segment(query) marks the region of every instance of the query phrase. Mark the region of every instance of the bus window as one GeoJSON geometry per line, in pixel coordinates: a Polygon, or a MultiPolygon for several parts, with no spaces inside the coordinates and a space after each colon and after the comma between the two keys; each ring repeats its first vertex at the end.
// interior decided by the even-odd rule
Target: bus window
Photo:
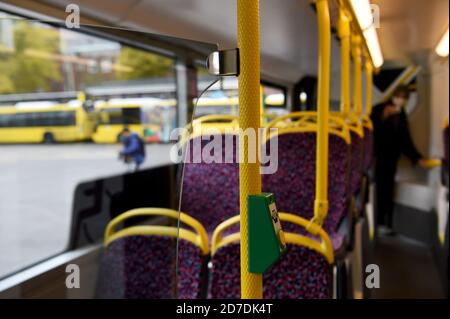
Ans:
{"type": "Polygon", "coordinates": [[[267,123],[274,119],[278,116],[284,115],[288,113],[286,99],[286,88],[281,86],[270,84],[263,82],[261,86],[262,86],[262,103],[264,123],[267,123]]]}
{"type": "Polygon", "coordinates": [[[116,108],[104,109],[100,111],[100,117],[101,119],[100,124],[119,124],[123,125],[134,124],[141,124],[141,112],[140,108],[116,108]]]}
{"type": "MultiPolygon", "coordinates": [[[[0,145],[2,177],[0,181],[0,256],[0,279],[68,249],[70,232],[77,231],[79,224],[72,224],[72,214],[84,214],[91,209],[93,215],[105,217],[103,227],[107,224],[109,218],[137,205],[151,205],[152,196],[145,193],[147,186],[125,192],[124,188],[129,185],[136,167],[118,155],[126,148],[116,138],[127,127],[132,134],[140,136],[145,143],[138,143],[144,154],[150,154],[139,165],[138,175],[161,165],[174,166],[170,153],[172,144],[158,144],[169,141],[170,132],[175,128],[177,116],[177,85],[175,79],[175,66],[176,54],[187,54],[176,45],[166,45],[178,39],[165,42],[158,36],[125,30],[115,32],[106,28],[95,28],[68,29],[0,12],[0,145]],[[87,209],[96,194],[81,194],[88,199],[77,202],[76,191],[81,183],[109,179],[116,181],[105,191],[106,197],[100,200],[100,206],[87,209]],[[126,196],[138,196],[143,201],[127,200],[126,196]],[[11,39],[6,47],[1,40],[11,39]]],[[[102,227],[98,232],[88,228],[86,237],[98,244],[104,231],[102,227]]],[[[206,62],[206,56],[192,51],[190,55],[206,62]]],[[[173,188],[171,195],[176,196],[176,185],[160,180],[173,188]]],[[[207,87],[213,80],[207,80],[202,83],[207,87]]],[[[199,44],[193,42],[190,50],[199,44]]],[[[145,179],[153,174],[141,175],[145,179]]],[[[211,52],[218,49],[213,45],[211,52]]]]}

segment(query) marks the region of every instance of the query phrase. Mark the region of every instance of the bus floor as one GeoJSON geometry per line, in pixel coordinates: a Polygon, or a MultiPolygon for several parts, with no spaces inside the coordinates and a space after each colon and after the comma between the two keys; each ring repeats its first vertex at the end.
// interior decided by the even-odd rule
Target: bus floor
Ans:
{"type": "Polygon", "coordinates": [[[372,290],[371,298],[376,299],[407,298],[405,299],[431,299],[446,298],[445,294],[438,271],[432,249],[424,243],[399,235],[395,236],[380,236],[376,241],[374,251],[374,260],[380,269],[380,288],[372,290]]]}

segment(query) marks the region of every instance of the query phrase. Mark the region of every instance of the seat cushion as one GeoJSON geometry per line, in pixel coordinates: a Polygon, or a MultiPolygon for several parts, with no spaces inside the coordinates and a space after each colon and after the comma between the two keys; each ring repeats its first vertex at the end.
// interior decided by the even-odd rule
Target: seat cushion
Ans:
{"type": "Polygon", "coordinates": [[[177,242],[176,238],[161,236],[130,236],[115,240],[107,246],[102,257],[97,290],[97,297],[104,298],[149,299],[187,298],[196,298],[200,291],[202,260],[200,249],[187,241],[179,240],[179,279],[176,275],[176,260],[177,242]]]}
{"type": "MultiPolygon", "coordinates": [[[[287,251],[278,262],[264,274],[263,283],[264,283],[263,294],[264,298],[269,299],[279,299],[283,298],[296,299],[311,299],[332,298],[332,266],[327,262],[323,256],[308,248],[287,244],[287,251]]],[[[234,243],[220,248],[212,258],[212,264],[210,292],[209,298],[240,298],[240,247],[239,243],[234,243]]]]}

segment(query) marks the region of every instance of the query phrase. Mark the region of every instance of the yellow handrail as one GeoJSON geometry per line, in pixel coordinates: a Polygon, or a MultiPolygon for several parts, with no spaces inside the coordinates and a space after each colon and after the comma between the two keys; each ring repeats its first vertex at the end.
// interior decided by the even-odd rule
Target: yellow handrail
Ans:
{"type": "MultiPolygon", "coordinates": [[[[277,128],[278,130],[276,134],[279,135],[291,133],[306,132],[317,132],[318,128],[318,116],[317,112],[313,112],[295,112],[279,117],[267,124],[266,128],[267,132],[266,136],[266,140],[271,139],[270,130],[272,128],[277,128]]],[[[349,127],[340,115],[329,115],[329,134],[334,134],[344,139],[348,145],[351,141],[349,127]]]]}
{"type": "Polygon", "coordinates": [[[328,145],[329,139],[328,132],[329,110],[330,65],[331,39],[330,20],[328,4],[328,0],[317,0],[316,4],[318,20],[319,48],[318,71],[318,103],[317,107],[318,113],[317,152],[316,159],[316,190],[314,208],[314,220],[317,224],[322,225],[323,221],[327,215],[328,211],[328,145]]]}
{"type": "Polygon", "coordinates": [[[362,81],[361,49],[361,36],[352,34],[352,55],[354,64],[353,67],[353,106],[354,114],[359,118],[362,113],[362,81]]]}
{"type": "Polygon", "coordinates": [[[165,208],[136,208],[128,211],[116,217],[110,221],[106,228],[104,236],[104,245],[106,246],[114,240],[118,238],[126,236],[151,234],[156,235],[165,235],[174,237],[178,237],[178,230],[179,232],[179,237],[190,241],[202,249],[203,254],[209,254],[209,244],[207,232],[200,222],[188,215],[184,213],[165,208]],[[160,216],[167,217],[178,220],[187,225],[197,232],[196,234],[188,230],[175,227],[161,226],[148,225],[128,227],[116,232],[116,227],[127,219],[135,217],[141,217],[144,216],[160,216]]]}
{"type": "Polygon", "coordinates": [[[348,114],[346,117],[341,113],[335,112],[331,112],[331,115],[336,116],[338,116],[345,120],[345,122],[348,126],[349,130],[357,134],[360,138],[364,138],[364,131],[363,124],[360,118],[358,117],[353,113],[348,114]]]}
{"type": "MultiPolygon", "coordinates": [[[[222,235],[225,230],[236,224],[239,224],[240,220],[240,215],[236,215],[226,220],[218,225],[215,229],[212,236],[211,245],[211,255],[214,255],[217,250],[219,247],[225,245],[224,240],[222,235]]],[[[229,242],[230,241],[225,242],[228,244],[229,242]]],[[[236,239],[235,237],[232,238],[236,239]]]]}
{"type": "MultiPolygon", "coordinates": [[[[239,111],[239,126],[242,132],[248,129],[252,129],[256,131],[259,127],[261,118],[260,99],[260,57],[259,0],[237,0],[238,44],[240,56],[239,95],[240,110],[239,111]]],[[[249,195],[256,195],[261,193],[261,186],[260,165],[258,157],[254,164],[248,162],[248,156],[249,152],[257,152],[257,149],[249,150],[249,143],[245,138],[244,134],[239,134],[239,151],[241,158],[239,166],[240,194],[240,205],[241,227],[242,238],[240,259],[241,263],[241,297],[244,299],[262,299],[262,275],[248,272],[248,211],[247,200],[249,195]]]]}
{"type": "Polygon", "coordinates": [[[189,135],[185,134],[180,140],[179,143],[182,144],[186,143],[190,139],[195,138],[199,136],[211,134],[237,134],[239,126],[238,117],[234,115],[224,114],[212,114],[210,115],[206,115],[198,118],[186,126],[186,131],[191,133],[189,135]]]}
{"type": "Polygon", "coordinates": [[[193,126],[197,125],[201,123],[212,122],[226,121],[231,122],[236,122],[238,121],[238,117],[234,115],[224,114],[212,114],[208,115],[202,116],[193,121],[193,126]]]}
{"type": "Polygon", "coordinates": [[[366,117],[370,117],[372,110],[372,100],[373,80],[373,69],[372,64],[368,61],[367,60],[365,64],[366,76],[366,106],[365,115],[366,117]]]}
{"type": "Polygon", "coordinates": [[[442,166],[442,160],[438,159],[428,159],[423,162],[424,168],[431,169],[442,166]]]}
{"type": "MultiPolygon", "coordinates": [[[[283,223],[287,222],[298,225],[302,227],[313,235],[320,238],[320,242],[313,238],[298,234],[292,233],[284,233],[286,243],[309,248],[323,255],[330,264],[334,262],[334,251],[331,240],[328,235],[323,229],[322,227],[316,224],[311,224],[308,220],[296,215],[288,213],[280,212],[279,217],[283,223]]],[[[223,237],[223,232],[235,224],[239,224],[240,221],[239,214],[225,221],[217,226],[213,233],[211,245],[211,254],[214,255],[220,248],[240,240],[240,235],[239,230],[235,233],[223,237]]]]}
{"type": "Polygon", "coordinates": [[[350,21],[345,12],[344,8],[340,7],[339,11],[338,30],[341,46],[341,112],[345,118],[350,112],[351,99],[350,96],[350,50],[351,40],[350,21]]]}

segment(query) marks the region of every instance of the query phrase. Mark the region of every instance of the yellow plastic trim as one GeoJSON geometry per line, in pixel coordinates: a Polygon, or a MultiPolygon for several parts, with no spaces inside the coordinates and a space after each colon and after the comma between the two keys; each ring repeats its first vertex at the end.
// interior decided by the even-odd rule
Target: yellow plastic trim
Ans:
{"type": "Polygon", "coordinates": [[[447,128],[449,125],[449,118],[447,118],[449,117],[445,118],[443,125],[443,129],[447,128]]]}
{"type": "MultiPolygon", "coordinates": [[[[260,77],[260,27],[259,0],[237,0],[238,44],[240,52],[240,74],[238,79],[239,83],[239,127],[243,131],[249,128],[256,130],[260,127],[261,116],[260,77]]],[[[248,162],[249,147],[248,140],[246,140],[244,134],[239,134],[239,150],[242,160],[239,165],[240,197],[240,208],[242,240],[240,257],[241,267],[241,297],[244,299],[262,299],[262,275],[258,274],[253,274],[248,271],[248,213],[247,200],[249,195],[261,194],[261,186],[260,165],[258,157],[254,164],[248,162]]],[[[256,149],[250,151],[257,152],[256,149]]]]}
{"type": "MultiPolygon", "coordinates": [[[[167,217],[178,220],[187,225],[197,232],[196,239],[192,242],[199,247],[205,255],[209,252],[208,236],[206,231],[199,221],[184,213],[165,208],[136,208],[128,211],[116,217],[109,222],[105,231],[104,240],[105,246],[112,241],[113,236],[118,236],[114,234],[121,233],[127,234],[132,231],[125,232],[126,229],[116,232],[115,228],[129,218],[145,216],[160,216],[167,217]]],[[[164,228],[156,228],[159,227],[165,227],[163,226],[133,226],[136,227],[145,227],[149,232],[152,228],[156,231],[159,231],[164,228]]],[[[166,232],[169,237],[171,232],[166,232]]],[[[137,230],[145,230],[141,228],[137,228],[137,230]]],[[[177,230],[177,227],[170,227],[173,228],[177,230]]]]}
{"type": "MultiPolygon", "coordinates": [[[[288,213],[280,212],[279,217],[282,222],[289,222],[300,226],[304,228],[313,235],[320,238],[320,242],[312,238],[307,237],[303,235],[292,233],[284,233],[286,243],[305,247],[314,250],[325,257],[330,264],[334,262],[334,250],[330,239],[327,233],[323,229],[322,227],[307,220],[299,216],[288,213]]],[[[240,241],[240,234],[239,232],[231,234],[225,237],[221,237],[223,232],[232,226],[239,223],[239,214],[229,219],[218,225],[213,234],[211,253],[213,255],[221,248],[235,242],[240,241]]]]}

